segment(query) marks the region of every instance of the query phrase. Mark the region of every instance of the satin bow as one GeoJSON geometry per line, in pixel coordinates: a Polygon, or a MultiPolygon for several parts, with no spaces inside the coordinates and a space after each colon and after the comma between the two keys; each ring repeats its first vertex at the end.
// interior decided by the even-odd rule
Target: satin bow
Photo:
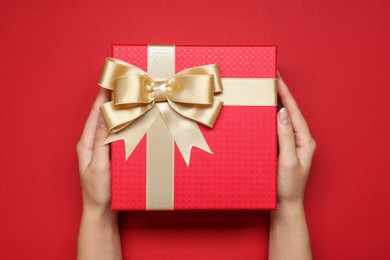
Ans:
{"type": "Polygon", "coordinates": [[[143,70],[126,62],[112,58],[107,58],[99,83],[101,87],[112,90],[112,100],[101,106],[101,113],[111,134],[105,142],[109,143],[117,140],[124,139],[126,148],[126,160],[130,155],[135,147],[157,118],[161,115],[188,166],[192,146],[196,146],[212,154],[196,122],[212,128],[222,108],[224,102],[214,99],[214,94],[222,92],[222,85],[217,64],[213,64],[185,69],[168,79],[154,79],[143,70]]]}

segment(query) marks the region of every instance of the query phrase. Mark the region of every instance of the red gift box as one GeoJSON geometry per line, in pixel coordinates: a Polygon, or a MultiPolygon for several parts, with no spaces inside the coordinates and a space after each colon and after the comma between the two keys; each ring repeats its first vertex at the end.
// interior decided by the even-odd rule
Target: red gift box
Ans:
{"type": "MultiPolygon", "coordinates": [[[[276,205],[276,174],[277,152],[276,125],[276,88],[275,84],[276,70],[276,46],[174,46],[174,69],[176,73],[186,68],[208,64],[218,64],[221,80],[232,78],[248,78],[263,79],[273,82],[273,95],[262,98],[273,99],[263,105],[257,105],[245,104],[246,98],[242,99],[238,105],[224,105],[213,128],[209,128],[198,124],[201,131],[213,154],[211,154],[197,148],[192,148],[190,165],[187,166],[176,145],[173,147],[172,176],[171,187],[165,188],[163,181],[154,180],[154,185],[150,178],[160,178],[148,176],[148,148],[154,138],[147,141],[146,134],[140,141],[127,160],[124,140],[111,142],[112,177],[112,210],[161,210],[172,209],[176,210],[193,209],[274,209],[276,205]],[[166,193],[166,189],[171,189],[172,207],[148,207],[149,193],[152,189],[158,202],[159,190],[166,193]]],[[[114,45],[112,49],[113,57],[129,63],[147,72],[150,52],[149,46],[127,45],[114,45]]],[[[165,151],[159,151],[163,156],[165,151]]]]}

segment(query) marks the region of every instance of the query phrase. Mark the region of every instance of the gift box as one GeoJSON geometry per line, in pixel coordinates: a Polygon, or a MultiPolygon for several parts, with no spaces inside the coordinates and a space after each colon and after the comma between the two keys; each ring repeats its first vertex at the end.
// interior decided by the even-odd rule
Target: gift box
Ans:
{"type": "Polygon", "coordinates": [[[112,59],[107,59],[99,85],[112,90],[112,100],[101,111],[112,134],[106,142],[111,144],[112,178],[112,197],[111,202],[113,210],[167,210],[212,209],[274,209],[276,205],[276,174],[277,152],[276,125],[277,100],[276,87],[276,46],[224,46],[112,45],[112,59]]]}

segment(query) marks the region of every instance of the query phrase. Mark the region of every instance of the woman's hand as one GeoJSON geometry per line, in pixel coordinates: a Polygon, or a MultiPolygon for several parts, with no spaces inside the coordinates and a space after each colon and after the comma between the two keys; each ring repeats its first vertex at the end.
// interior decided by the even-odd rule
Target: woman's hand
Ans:
{"type": "Polygon", "coordinates": [[[104,103],[108,101],[109,97],[109,90],[101,89],[93,105],[89,116],[85,124],[84,130],[80,140],[77,145],[77,151],[79,162],[79,170],[82,189],[83,205],[83,210],[86,211],[93,210],[110,212],[111,184],[110,155],[109,145],[104,145],[104,143],[109,134],[109,133],[101,116],[99,108],[104,103]]]}
{"type": "Polygon", "coordinates": [[[294,98],[282,78],[278,75],[277,83],[279,98],[284,107],[278,113],[278,145],[279,143],[277,196],[278,198],[277,209],[271,212],[270,243],[269,246],[269,259],[273,260],[278,259],[312,259],[309,234],[307,226],[304,208],[304,196],[306,184],[309,174],[313,155],[316,148],[316,144],[310,133],[308,126],[294,98]]]}
{"type": "Polygon", "coordinates": [[[118,217],[117,212],[110,209],[111,191],[110,149],[109,145],[105,145],[104,143],[109,133],[101,116],[99,109],[101,105],[109,100],[109,90],[101,89],[93,105],[89,116],[86,122],[82,136],[77,145],[77,151],[79,162],[79,166],[83,203],[83,211],[80,228],[78,246],[78,259],[121,259],[121,248],[118,224],[118,217]]]}
{"type": "Polygon", "coordinates": [[[316,148],[316,143],[312,137],[305,119],[301,113],[299,108],[294,98],[290,92],[287,86],[279,74],[278,79],[278,92],[280,100],[284,107],[278,112],[278,139],[279,145],[278,168],[278,210],[291,210],[295,208],[303,206],[303,202],[306,183],[309,176],[311,164],[314,152],[316,148]]]}

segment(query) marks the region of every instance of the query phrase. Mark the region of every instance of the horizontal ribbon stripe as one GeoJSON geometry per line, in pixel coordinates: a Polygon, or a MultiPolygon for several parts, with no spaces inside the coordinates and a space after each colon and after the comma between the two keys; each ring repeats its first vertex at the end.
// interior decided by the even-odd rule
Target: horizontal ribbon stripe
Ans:
{"type": "Polygon", "coordinates": [[[268,78],[222,78],[223,87],[224,89],[223,93],[215,96],[215,98],[223,102],[224,105],[229,106],[276,106],[277,104],[276,79],[268,78]]]}

